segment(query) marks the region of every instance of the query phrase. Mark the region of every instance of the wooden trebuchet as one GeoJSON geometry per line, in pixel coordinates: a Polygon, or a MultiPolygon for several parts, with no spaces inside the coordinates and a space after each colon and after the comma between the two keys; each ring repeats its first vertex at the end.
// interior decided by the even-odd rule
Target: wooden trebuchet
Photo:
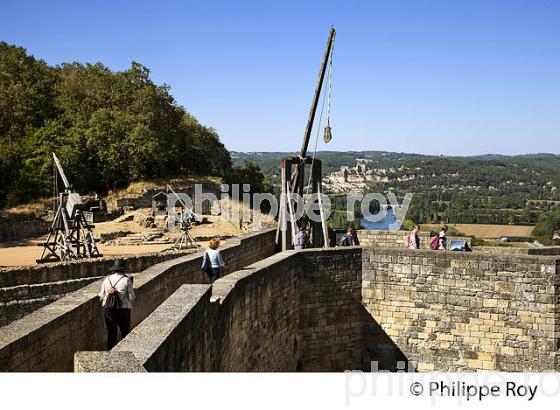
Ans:
{"type": "Polygon", "coordinates": [[[40,258],[36,260],[39,263],[98,257],[102,256],[97,247],[92,231],[94,226],[89,224],[84,216],[83,205],[80,195],[73,191],[72,187],[68,181],[58,157],[53,153],[53,157],[55,172],[55,194],[57,197],[56,212],[46,242],[39,245],[44,248],[40,258]],[[65,189],[62,192],[58,192],[56,180],[59,176],[62,181],[65,189]]]}

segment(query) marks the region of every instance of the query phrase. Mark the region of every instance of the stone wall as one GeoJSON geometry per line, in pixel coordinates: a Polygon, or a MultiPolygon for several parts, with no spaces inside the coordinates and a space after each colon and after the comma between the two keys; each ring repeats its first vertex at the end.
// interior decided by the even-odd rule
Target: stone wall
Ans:
{"type": "MultiPolygon", "coordinates": [[[[108,271],[117,257],[106,257],[98,258],[58,262],[26,266],[0,267],[0,288],[65,281],[79,279],[102,276],[106,275],[108,271]]],[[[188,254],[193,250],[185,250],[183,251],[150,253],[139,255],[134,255],[119,257],[126,260],[128,269],[133,272],[138,272],[154,264],[188,254]]]]}
{"type": "MultiPolygon", "coordinates": [[[[379,327],[375,325],[361,304],[361,250],[357,248],[332,250],[287,251],[256,263],[215,282],[211,290],[205,285],[184,285],[161,305],[110,352],[108,357],[115,353],[115,363],[121,360],[122,369],[144,369],[151,371],[338,371],[353,369],[369,369],[371,360],[392,361],[390,368],[394,368],[396,346],[391,350],[392,356],[376,356],[384,353],[383,348],[390,341],[379,327]]],[[[119,371],[114,365],[107,367],[106,353],[80,352],[75,357],[75,371],[119,371]]]]}
{"type": "Polygon", "coordinates": [[[50,226],[50,222],[38,217],[33,214],[24,214],[4,214],[0,215],[0,242],[16,241],[29,238],[32,238],[46,234],[50,226]]]}
{"type": "Polygon", "coordinates": [[[211,330],[214,349],[210,349],[208,354],[211,358],[218,351],[219,362],[210,370],[225,371],[293,371],[297,368],[300,357],[298,342],[299,306],[297,298],[298,288],[298,274],[302,271],[297,256],[292,252],[280,254],[252,265],[247,269],[236,273],[215,284],[212,297],[220,301],[217,325],[211,330]]]}
{"type": "Polygon", "coordinates": [[[465,370],[535,371],[559,370],[558,359],[560,315],[558,307],[560,259],[547,256],[502,256],[498,255],[381,248],[340,248],[325,250],[287,251],[256,263],[215,282],[211,290],[205,285],[185,285],[163,304],[111,352],[87,352],[76,355],[75,367],[77,371],[114,371],[130,369],[156,371],[314,371],[369,370],[373,360],[380,369],[396,370],[399,361],[410,360],[418,370],[460,371],[465,370]]]}
{"type": "MultiPolygon", "coordinates": [[[[116,257],[104,257],[95,259],[52,263],[42,265],[0,268],[0,327],[20,318],[62,297],[68,293],[81,288],[105,276],[116,257]]],[[[141,271],[154,264],[179,257],[194,252],[191,250],[178,252],[156,253],[123,257],[127,262],[128,270],[132,273],[141,271]]]]}
{"type": "Polygon", "coordinates": [[[485,253],[496,253],[506,255],[528,255],[551,256],[556,256],[560,255],[560,246],[524,247],[500,246],[477,246],[474,250],[478,253],[484,252],[485,253]]]}
{"type": "MultiPolygon", "coordinates": [[[[211,335],[208,334],[209,324],[215,324],[216,311],[214,306],[210,303],[211,285],[183,285],[175,292],[111,351],[109,355],[130,353],[132,358],[139,368],[150,371],[180,371],[186,368],[193,371],[197,371],[207,368],[215,368],[216,356],[207,355],[207,343],[212,341],[211,335]]],[[[81,361],[75,359],[75,363],[81,361]]]]}
{"type": "Polygon", "coordinates": [[[62,297],[70,292],[77,290],[101,278],[98,276],[88,278],[78,279],[40,284],[24,285],[4,288],[0,288],[0,328],[50,303],[62,297]]]}
{"type": "Polygon", "coordinates": [[[381,369],[394,370],[398,360],[404,360],[404,356],[375,321],[363,307],[361,302],[362,270],[362,250],[358,248],[340,248],[328,250],[307,251],[303,253],[303,271],[298,278],[300,320],[299,331],[301,355],[300,371],[320,371],[369,370],[371,361],[378,361],[381,369]]]}
{"type": "MultiPolygon", "coordinates": [[[[368,247],[397,248],[404,248],[404,242],[405,236],[410,232],[406,231],[371,230],[358,230],[357,234],[360,246],[368,247]]],[[[420,242],[420,249],[430,249],[431,242],[432,238],[428,232],[419,232],[420,242]]],[[[448,247],[452,239],[453,240],[457,240],[466,241],[470,248],[471,244],[471,237],[462,237],[448,236],[448,247]]]]}
{"type": "MultiPolygon", "coordinates": [[[[97,297],[101,281],[99,280],[65,296],[2,328],[0,334],[0,371],[70,371],[72,367],[74,352],[81,350],[99,350],[104,348],[106,335],[99,301],[97,297]]],[[[195,254],[188,255],[156,264],[135,275],[134,284],[137,299],[132,317],[133,327],[143,320],[184,283],[204,283],[208,280],[200,271],[202,251],[195,254]]],[[[274,241],[275,229],[262,232],[249,234],[239,238],[230,240],[223,246],[222,251],[227,264],[226,274],[241,268],[274,253],[274,241]]]]}
{"type": "MultiPolygon", "coordinates": [[[[298,308],[295,296],[296,288],[295,284],[297,265],[293,254],[271,257],[216,281],[212,288],[208,285],[184,285],[162,304],[111,351],[117,353],[131,352],[139,364],[149,371],[243,371],[292,370],[296,368],[298,358],[297,347],[298,308]]],[[[92,367],[82,363],[80,367],[87,369],[92,367]]]]}
{"type": "Polygon", "coordinates": [[[410,360],[418,362],[418,370],[440,370],[449,371],[466,370],[532,371],[559,370],[558,357],[560,326],[560,312],[558,306],[560,264],[558,258],[541,256],[498,255],[431,251],[427,250],[385,249],[381,252],[374,249],[365,249],[363,255],[364,274],[363,289],[363,303],[372,316],[410,360]]]}

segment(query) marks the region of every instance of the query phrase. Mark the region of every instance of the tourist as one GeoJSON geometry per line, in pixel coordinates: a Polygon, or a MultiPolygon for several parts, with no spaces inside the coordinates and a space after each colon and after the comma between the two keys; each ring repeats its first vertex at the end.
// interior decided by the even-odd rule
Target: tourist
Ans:
{"type": "Polygon", "coordinates": [[[353,233],[353,229],[352,227],[348,227],[347,231],[343,236],[340,242],[341,247],[342,246],[354,246],[355,242],[355,239],[353,233]]]}
{"type": "Polygon", "coordinates": [[[448,230],[448,226],[446,225],[442,225],[441,229],[438,236],[439,236],[438,244],[439,244],[438,248],[439,250],[443,250],[447,249],[447,238],[446,234],[448,230]]]}
{"type": "Polygon", "coordinates": [[[299,229],[294,239],[294,249],[304,249],[308,247],[309,245],[309,237],[306,230],[304,229],[299,229]]]}
{"type": "Polygon", "coordinates": [[[212,283],[220,277],[221,271],[225,265],[224,261],[220,252],[217,250],[220,244],[219,239],[213,239],[209,242],[208,249],[204,252],[203,259],[202,270],[208,274],[210,282],[212,283]]]}
{"type": "Polygon", "coordinates": [[[420,229],[419,225],[414,225],[414,227],[412,231],[405,237],[405,246],[409,249],[419,249],[420,247],[420,238],[418,234],[420,229]]]}
{"type": "Polygon", "coordinates": [[[134,298],[133,282],[132,278],[126,275],[126,265],[124,259],[116,259],[112,267],[109,268],[110,273],[103,281],[99,295],[104,309],[104,315],[107,331],[107,350],[111,350],[117,343],[117,330],[119,328],[123,339],[130,331],[132,302],[134,298]]]}

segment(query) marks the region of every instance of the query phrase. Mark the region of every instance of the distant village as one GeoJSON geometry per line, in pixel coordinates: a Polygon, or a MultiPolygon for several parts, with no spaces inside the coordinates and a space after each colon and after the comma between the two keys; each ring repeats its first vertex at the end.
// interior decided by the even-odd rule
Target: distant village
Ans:
{"type": "MultiPolygon", "coordinates": [[[[396,183],[416,180],[429,181],[428,187],[434,190],[438,190],[443,192],[456,190],[465,192],[474,191],[480,191],[482,185],[466,181],[472,177],[466,178],[458,171],[441,173],[437,175],[432,171],[426,168],[401,166],[397,167],[376,168],[371,166],[376,162],[366,158],[357,158],[354,166],[342,165],[339,170],[328,174],[323,179],[323,190],[328,193],[360,193],[372,183],[396,183]],[[434,177],[445,178],[444,181],[435,181],[434,177]]],[[[488,186],[488,191],[498,192],[506,186],[516,185],[522,187],[531,184],[531,181],[516,181],[509,179],[497,184],[488,186]]],[[[541,188],[550,193],[551,198],[556,195],[558,188],[553,181],[547,181],[541,188]]],[[[535,202],[542,204],[546,203],[554,205],[559,205],[560,201],[539,199],[537,200],[527,199],[528,204],[535,202]]],[[[536,176],[543,174],[532,170],[531,175],[536,176]]],[[[539,208],[537,203],[535,209],[539,208]]]]}
{"type": "Polygon", "coordinates": [[[417,177],[413,174],[410,175],[406,173],[407,168],[403,166],[396,168],[369,168],[368,165],[371,161],[368,159],[356,159],[356,164],[352,167],[347,165],[341,166],[339,171],[332,172],[323,179],[323,185],[326,192],[334,193],[355,192],[360,192],[371,183],[385,183],[390,181],[389,175],[393,175],[398,172],[403,174],[396,178],[397,181],[405,181],[412,180],[417,177]]]}

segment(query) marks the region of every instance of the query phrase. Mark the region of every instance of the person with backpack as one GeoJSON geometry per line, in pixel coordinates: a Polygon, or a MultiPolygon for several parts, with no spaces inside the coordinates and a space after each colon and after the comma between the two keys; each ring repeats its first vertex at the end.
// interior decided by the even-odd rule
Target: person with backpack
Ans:
{"type": "Polygon", "coordinates": [[[353,229],[352,227],[348,227],[346,232],[342,237],[339,243],[340,246],[354,246],[355,242],[354,236],[353,233],[353,229]]]}
{"type": "Polygon", "coordinates": [[[420,247],[420,238],[418,234],[420,228],[418,225],[414,225],[413,229],[409,234],[405,236],[405,247],[409,249],[419,249],[420,247]]]}
{"type": "Polygon", "coordinates": [[[309,237],[305,229],[299,229],[294,239],[294,249],[304,249],[309,247],[309,237]]]}
{"type": "Polygon", "coordinates": [[[203,260],[201,269],[207,274],[211,284],[220,277],[221,271],[224,268],[225,264],[220,251],[217,250],[221,242],[217,239],[213,239],[209,242],[209,246],[206,250],[203,255],[203,260]]]}
{"type": "Polygon", "coordinates": [[[104,311],[104,315],[107,331],[107,350],[111,350],[117,343],[117,329],[120,329],[121,335],[123,339],[130,331],[132,302],[135,297],[132,278],[126,275],[126,265],[124,259],[116,259],[113,265],[109,270],[111,273],[103,281],[99,295],[104,311]]]}
{"type": "Polygon", "coordinates": [[[431,248],[434,250],[446,250],[447,248],[447,238],[446,234],[448,230],[448,226],[446,225],[442,225],[441,229],[438,235],[433,238],[432,237],[431,248]]]}

